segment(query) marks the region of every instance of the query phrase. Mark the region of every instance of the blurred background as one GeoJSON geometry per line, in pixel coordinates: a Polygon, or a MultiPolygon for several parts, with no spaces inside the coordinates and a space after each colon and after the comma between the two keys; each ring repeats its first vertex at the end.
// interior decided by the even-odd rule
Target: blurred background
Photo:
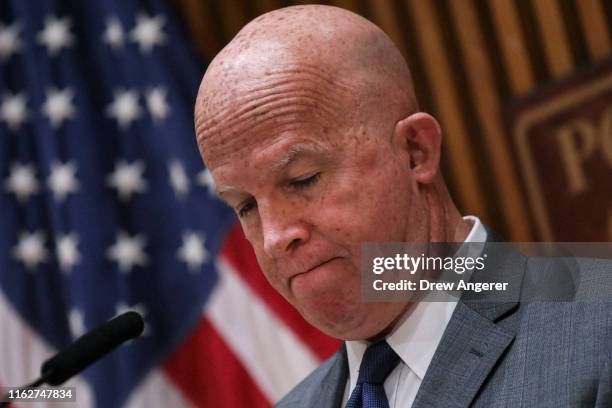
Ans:
{"type": "MultiPolygon", "coordinates": [[[[241,1],[216,0],[4,0],[0,6],[0,386],[17,386],[36,378],[42,361],[87,331],[125,310],[138,310],[146,320],[145,336],[124,346],[71,381],[78,401],[65,406],[138,407],[270,406],[335,350],[339,343],[312,328],[271,289],[260,272],[232,212],[217,200],[210,175],[201,163],[194,138],[192,113],[197,87],[209,61],[248,21],[267,11],[304,2],[265,0],[241,1]]],[[[510,241],[611,241],[612,233],[612,2],[602,0],[340,0],[326,3],[354,11],[379,25],[392,38],[410,64],[422,110],[439,118],[444,132],[443,172],[462,213],[476,215],[510,241]]]]}

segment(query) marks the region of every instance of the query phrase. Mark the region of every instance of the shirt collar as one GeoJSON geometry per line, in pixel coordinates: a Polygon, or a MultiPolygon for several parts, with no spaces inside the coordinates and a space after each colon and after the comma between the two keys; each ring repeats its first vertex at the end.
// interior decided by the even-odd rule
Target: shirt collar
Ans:
{"type": "Polygon", "coordinates": [[[475,216],[468,215],[463,217],[464,220],[472,221],[473,225],[469,233],[464,242],[486,242],[487,238],[487,232],[479,218],[475,216]]]}
{"type": "MultiPolygon", "coordinates": [[[[390,347],[398,354],[401,359],[416,375],[422,381],[429,366],[439,343],[456,306],[457,301],[450,297],[448,302],[437,301],[433,302],[421,301],[407,311],[392,332],[387,336],[386,340],[390,347]]],[[[359,368],[364,354],[370,342],[360,340],[346,341],[346,347],[349,370],[350,389],[354,388],[357,382],[359,368]]],[[[462,218],[473,222],[472,227],[464,242],[486,242],[487,232],[478,217],[472,216],[466,216],[462,218]]]]}

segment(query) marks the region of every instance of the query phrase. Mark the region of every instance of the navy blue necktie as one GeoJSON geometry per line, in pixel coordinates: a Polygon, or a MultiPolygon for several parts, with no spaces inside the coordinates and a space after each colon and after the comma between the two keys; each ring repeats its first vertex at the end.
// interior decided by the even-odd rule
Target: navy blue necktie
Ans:
{"type": "Polygon", "coordinates": [[[386,341],[380,341],[369,346],[365,352],[359,371],[359,375],[357,384],[350,397],[345,408],[388,408],[389,404],[383,386],[384,382],[388,376],[399,363],[400,358],[387,343],[386,341]]]}

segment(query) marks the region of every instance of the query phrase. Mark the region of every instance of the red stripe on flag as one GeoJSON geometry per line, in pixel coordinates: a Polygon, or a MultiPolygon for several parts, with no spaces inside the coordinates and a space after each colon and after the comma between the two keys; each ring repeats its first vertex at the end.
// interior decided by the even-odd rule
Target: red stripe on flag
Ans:
{"type": "MultiPolygon", "coordinates": [[[[4,389],[5,387],[0,382],[0,393],[2,393],[2,397],[4,397],[5,392],[4,389]]],[[[15,407],[14,403],[10,402],[9,402],[7,406],[6,404],[6,408],[15,408],[15,407]]]]}
{"type": "Polygon", "coordinates": [[[304,320],[300,314],[277,292],[273,289],[260,270],[253,249],[245,237],[238,223],[230,232],[223,246],[222,251],[224,258],[230,262],[234,268],[248,284],[289,328],[321,359],[325,359],[333,354],[338,350],[340,342],[324,334],[304,320]]]}
{"type": "Polygon", "coordinates": [[[266,398],[208,319],[204,317],[190,336],[165,363],[163,368],[169,377],[185,395],[189,399],[198,407],[241,407],[268,408],[272,405],[266,398]]]}

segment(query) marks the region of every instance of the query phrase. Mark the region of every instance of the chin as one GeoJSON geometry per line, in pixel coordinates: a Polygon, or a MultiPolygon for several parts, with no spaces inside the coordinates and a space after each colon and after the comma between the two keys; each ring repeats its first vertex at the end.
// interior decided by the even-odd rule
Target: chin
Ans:
{"type": "Polygon", "coordinates": [[[341,306],[337,305],[326,310],[319,306],[316,310],[316,314],[308,314],[301,312],[305,319],[311,324],[329,336],[342,340],[376,340],[390,332],[410,305],[410,303],[398,303],[394,302],[386,303],[371,302],[366,303],[360,302],[349,307],[347,303],[341,306]]]}
{"type": "Polygon", "coordinates": [[[319,304],[317,308],[313,310],[298,309],[304,318],[311,324],[329,336],[343,340],[365,340],[376,336],[387,328],[393,322],[395,315],[388,318],[384,318],[384,314],[381,316],[377,316],[377,308],[375,303],[360,303],[356,304],[345,303],[343,304],[333,303],[324,308],[319,304]]]}

